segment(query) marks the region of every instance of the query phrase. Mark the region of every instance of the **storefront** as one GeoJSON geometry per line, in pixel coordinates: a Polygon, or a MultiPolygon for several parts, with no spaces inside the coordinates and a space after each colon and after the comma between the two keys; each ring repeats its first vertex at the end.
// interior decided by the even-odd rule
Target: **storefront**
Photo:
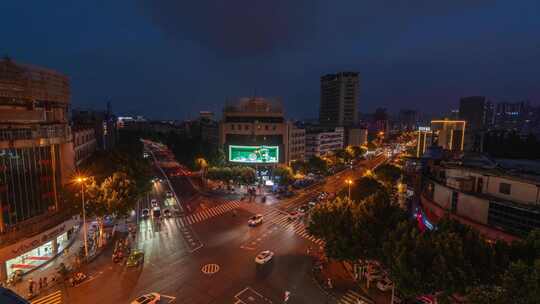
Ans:
{"type": "Polygon", "coordinates": [[[17,271],[24,273],[29,272],[45,264],[52,259],[53,259],[66,248],[70,244],[71,240],[76,234],[79,222],[77,218],[73,218],[40,234],[4,248],[0,250],[0,261],[4,261],[0,265],[0,281],[4,281],[11,276],[11,274],[17,271]]]}

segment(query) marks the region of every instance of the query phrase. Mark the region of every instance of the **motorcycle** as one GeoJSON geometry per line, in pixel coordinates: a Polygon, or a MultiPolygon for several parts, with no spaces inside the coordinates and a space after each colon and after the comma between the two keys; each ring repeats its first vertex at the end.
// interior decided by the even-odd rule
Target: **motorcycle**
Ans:
{"type": "Polygon", "coordinates": [[[74,276],[69,280],[72,287],[73,287],[79,284],[85,280],[87,279],[87,275],[81,272],[77,272],[79,273],[74,274],[74,276]]]}

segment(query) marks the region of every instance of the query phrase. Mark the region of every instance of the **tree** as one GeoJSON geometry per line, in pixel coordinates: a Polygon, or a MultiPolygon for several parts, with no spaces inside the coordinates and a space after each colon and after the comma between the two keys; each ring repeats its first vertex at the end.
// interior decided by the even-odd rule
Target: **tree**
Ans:
{"type": "Polygon", "coordinates": [[[359,159],[363,157],[367,151],[367,150],[359,146],[348,146],[347,149],[355,159],[359,159]]]}
{"type": "Polygon", "coordinates": [[[501,298],[506,299],[505,303],[528,304],[539,303],[540,297],[540,259],[537,259],[532,265],[522,261],[513,262],[502,278],[502,282],[503,294],[501,298]]]}
{"type": "Polygon", "coordinates": [[[316,156],[312,156],[308,161],[308,165],[309,171],[313,172],[314,173],[321,174],[325,175],[328,171],[328,165],[326,161],[320,157],[316,156]]]}
{"type": "Polygon", "coordinates": [[[446,300],[455,293],[464,294],[469,290],[471,286],[484,285],[490,281],[491,261],[491,248],[474,230],[453,220],[443,219],[434,230],[421,233],[414,222],[402,222],[390,236],[389,240],[384,245],[384,262],[390,270],[390,276],[402,292],[407,296],[414,296],[420,294],[433,294],[438,293],[439,300],[446,300]]]}
{"type": "Polygon", "coordinates": [[[92,217],[96,217],[99,227],[98,247],[102,245],[103,229],[103,221],[104,217],[110,215],[118,218],[126,216],[134,207],[136,200],[134,200],[136,190],[135,183],[129,179],[126,173],[122,172],[115,172],[113,175],[107,178],[100,184],[95,183],[92,178],[85,183],[85,211],[87,216],[92,217]]]}
{"type": "Polygon", "coordinates": [[[338,260],[354,262],[361,258],[361,250],[362,243],[355,232],[357,231],[357,226],[354,215],[356,206],[346,199],[337,198],[330,203],[319,204],[312,210],[309,223],[307,229],[309,233],[325,241],[325,250],[327,256],[338,260]]]}
{"type": "Polygon", "coordinates": [[[395,225],[407,217],[399,207],[391,204],[387,197],[382,194],[378,193],[359,203],[353,202],[347,199],[336,198],[333,202],[318,205],[313,209],[308,226],[308,231],[317,237],[323,239],[326,243],[325,249],[327,256],[340,260],[345,260],[356,264],[359,259],[379,259],[382,254],[383,245],[391,231],[395,229],[395,225]]]}
{"type": "Polygon", "coordinates": [[[240,174],[240,183],[246,185],[251,185],[256,182],[256,173],[255,169],[252,168],[247,166],[243,166],[245,167],[241,167],[240,174]]]}
{"type": "Polygon", "coordinates": [[[295,174],[296,173],[307,174],[308,172],[308,167],[309,167],[307,162],[303,160],[296,160],[291,163],[291,167],[295,174]]]}
{"type": "Polygon", "coordinates": [[[279,184],[282,185],[287,185],[291,184],[294,180],[292,169],[290,167],[283,165],[278,165],[273,171],[273,175],[279,179],[279,184]]]}
{"type": "MultiPolygon", "coordinates": [[[[375,179],[373,177],[365,176],[358,179],[354,182],[351,188],[351,199],[356,202],[360,202],[362,201],[371,195],[375,194],[377,192],[382,192],[386,193],[385,187],[375,179]]],[[[340,194],[340,195],[344,195],[344,192],[340,194]]]]}
{"type": "Polygon", "coordinates": [[[378,147],[371,141],[370,140],[367,144],[367,147],[368,151],[373,151],[378,147]]]}
{"type": "Polygon", "coordinates": [[[392,189],[394,184],[398,181],[401,176],[401,170],[399,167],[392,165],[388,164],[384,164],[380,166],[375,170],[375,173],[377,177],[388,189],[392,189]]]}

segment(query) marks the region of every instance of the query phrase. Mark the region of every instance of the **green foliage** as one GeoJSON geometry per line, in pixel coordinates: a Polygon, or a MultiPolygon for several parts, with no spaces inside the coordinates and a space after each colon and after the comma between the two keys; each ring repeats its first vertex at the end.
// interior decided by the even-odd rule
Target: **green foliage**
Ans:
{"type": "Polygon", "coordinates": [[[337,198],[332,202],[317,205],[311,213],[308,231],[315,236],[322,239],[326,242],[325,252],[329,257],[341,260],[355,261],[359,259],[379,259],[382,253],[383,244],[391,231],[395,228],[395,224],[406,218],[404,212],[396,206],[391,204],[387,196],[378,193],[359,203],[352,202],[346,199],[337,198]]]}
{"type": "Polygon", "coordinates": [[[246,185],[251,185],[255,183],[257,178],[256,174],[256,170],[252,168],[247,166],[242,166],[240,172],[240,178],[238,181],[238,183],[246,185]]]}
{"type": "Polygon", "coordinates": [[[280,185],[287,185],[291,184],[294,180],[292,169],[287,166],[281,165],[276,167],[273,171],[273,175],[277,177],[279,177],[279,181],[280,185]]]}
{"type": "Polygon", "coordinates": [[[362,158],[365,154],[367,151],[367,150],[359,146],[351,146],[347,147],[347,151],[348,149],[350,154],[351,153],[353,158],[358,159],[362,158]]]}
{"type": "Polygon", "coordinates": [[[307,164],[308,168],[308,171],[318,174],[326,175],[328,172],[328,165],[326,161],[320,157],[316,156],[314,156],[309,159],[307,164]]]}
{"type": "Polygon", "coordinates": [[[296,160],[291,163],[291,167],[295,174],[296,173],[307,174],[308,172],[309,166],[307,162],[303,160],[296,160]]]}
{"type": "MultiPolygon", "coordinates": [[[[368,197],[378,192],[386,193],[386,188],[379,182],[373,177],[366,176],[360,178],[355,181],[351,187],[351,200],[358,202],[362,201],[368,197]]],[[[345,192],[341,193],[344,195],[345,192]]]]}
{"type": "Polygon", "coordinates": [[[373,151],[378,147],[372,142],[374,141],[369,141],[366,146],[367,146],[367,147],[369,151],[373,151]]]}
{"type": "Polygon", "coordinates": [[[339,149],[335,151],[334,154],[337,159],[339,159],[339,162],[343,163],[347,163],[348,162],[354,158],[353,151],[350,149],[339,149]]]}
{"type": "Polygon", "coordinates": [[[401,176],[401,170],[399,167],[389,164],[383,164],[376,169],[375,172],[377,179],[381,181],[387,188],[391,189],[396,183],[399,179],[401,176]]]}
{"type": "Polygon", "coordinates": [[[232,180],[234,182],[239,184],[250,185],[256,182],[257,178],[255,169],[247,166],[235,166],[233,167],[210,167],[207,172],[207,178],[224,182],[224,183],[228,183],[232,180]]]}
{"type": "MultiPolygon", "coordinates": [[[[136,185],[132,180],[130,180],[127,174],[122,172],[115,172],[112,176],[108,177],[100,184],[91,179],[85,182],[85,209],[87,216],[101,218],[107,215],[114,215],[118,217],[122,217],[128,215],[131,210],[133,210],[136,201],[135,199],[137,190],[136,185]]],[[[77,201],[76,205],[80,205],[77,201]]]]}
{"type": "Polygon", "coordinates": [[[532,265],[522,261],[513,262],[502,278],[503,295],[502,298],[506,300],[506,303],[527,304],[539,303],[540,299],[540,259],[536,259],[532,265]]]}

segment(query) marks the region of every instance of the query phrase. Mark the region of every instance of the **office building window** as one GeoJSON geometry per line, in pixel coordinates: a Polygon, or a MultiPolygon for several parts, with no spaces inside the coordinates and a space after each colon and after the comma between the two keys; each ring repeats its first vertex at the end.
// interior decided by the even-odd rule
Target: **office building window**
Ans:
{"type": "Polygon", "coordinates": [[[505,183],[500,183],[499,186],[499,192],[503,194],[510,195],[511,193],[511,184],[505,183]]]}

